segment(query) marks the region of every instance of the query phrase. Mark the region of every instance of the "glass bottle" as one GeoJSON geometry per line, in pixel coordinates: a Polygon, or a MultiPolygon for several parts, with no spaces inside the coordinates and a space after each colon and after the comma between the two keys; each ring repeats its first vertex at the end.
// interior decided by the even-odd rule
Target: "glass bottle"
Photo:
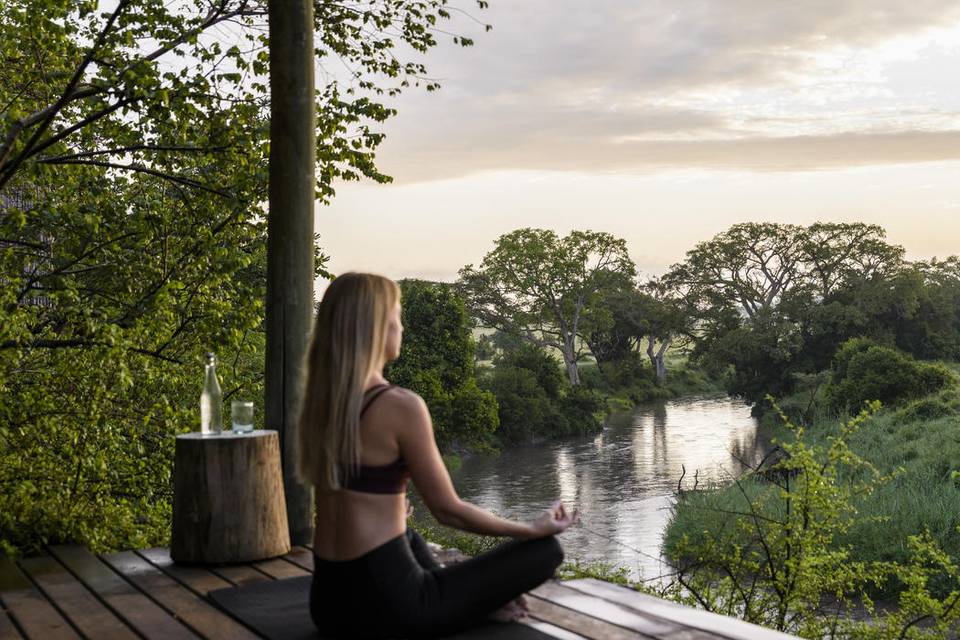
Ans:
{"type": "Polygon", "coordinates": [[[205,378],[204,385],[201,397],[201,434],[219,435],[222,430],[222,397],[221,390],[216,373],[216,357],[214,353],[206,353],[205,378]]]}

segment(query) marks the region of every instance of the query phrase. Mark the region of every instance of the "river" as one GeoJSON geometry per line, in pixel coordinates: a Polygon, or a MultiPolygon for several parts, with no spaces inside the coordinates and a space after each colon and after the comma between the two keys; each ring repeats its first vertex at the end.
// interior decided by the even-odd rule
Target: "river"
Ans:
{"type": "Polygon", "coordinates": [[[683,467],[686,471],[683,488],[692,488],[696,471],[701,487],[712,482],[722,482],[743,469],[739,459],[754,464],[769,447],[747,405],[725,396],[698,396],[644,404],[631,411],[610,415],[603,431],[596,435],[507,448],[499,455],[469,456],[451,476],[461,497],[505,517],[525,520],[534,517],[556,497],[582,510],[581,526],[573,527],[560,536],[568,560],[602,561],[629,568],[631,578],[650,579],[668,571],[660,560],[660,545],[683,467]]]}

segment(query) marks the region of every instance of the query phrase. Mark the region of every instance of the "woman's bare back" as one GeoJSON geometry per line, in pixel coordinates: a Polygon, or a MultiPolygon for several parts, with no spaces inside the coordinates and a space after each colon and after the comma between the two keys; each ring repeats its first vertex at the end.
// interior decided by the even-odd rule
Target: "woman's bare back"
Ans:
{"type": "MultiPolygon", "coordinates": [[[[406,529],[406,493],[384,494],[341,489],[329,492],[317,492],[315,499],[315,521],[314,552],[322,559],[337,561],[353,559],[404,533],[406,529]]],[[[382,393],[363,415],[359,427],[361,464],[367,466],[383,466],[394,462],[400,455],[397,432],[402,426],[396,418],[403,413],[399,409],[409,391],[396,387],[392,387],[382,393]]]]}

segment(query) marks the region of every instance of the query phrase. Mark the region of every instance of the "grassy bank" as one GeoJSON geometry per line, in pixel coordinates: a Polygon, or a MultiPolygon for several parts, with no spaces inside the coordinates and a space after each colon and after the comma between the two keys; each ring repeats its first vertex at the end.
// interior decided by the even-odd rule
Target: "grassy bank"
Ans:
{"type": "MultiPolygon", "coordinates": [[[[838,534],[831,543],[836,549],[848,547],[850,561],[894,561],[906,564],[909,559],[908,537],[928,531],[938,546],[953,558],[960,558],[960,483],[955,472],[960,471],[960,395],[955,388],[901,406],[884,409],[865,422],[849,441],[850,450],[873,465],[879,475],[892,477],[870,493],[855,499],[856,514],[849,529],[838,534]]],[[[762,479],[744,478],[737,487],[732,484],[686,494],[678,502],[664,539],[666,553],[675,553],[684,536],[696,546],[703,544],[733,544],[737,535],[734,514],[743,513],[766,492],[779,490],[772,484],[762,479]]],[[[807,390],[782,400],[781,405],[794,421],[805,419],[805,441],[815,446],[826,446],[837,433],[842,418],[819,409],[825,405],[819,394],[807,390]]],[[[763,428],[770,429],[776,441],[789,442],[794,437],[777,415],[768,412],[762,419],[763,428]]],[[[841,480],[853,483],[869,471],[862,469],[841,480]]],[[[944,583],[931,585],[941,594],[957,585],[944,583]]],[[[900,587],[894,581],[880,595],[890,595],[900,587]]]]}

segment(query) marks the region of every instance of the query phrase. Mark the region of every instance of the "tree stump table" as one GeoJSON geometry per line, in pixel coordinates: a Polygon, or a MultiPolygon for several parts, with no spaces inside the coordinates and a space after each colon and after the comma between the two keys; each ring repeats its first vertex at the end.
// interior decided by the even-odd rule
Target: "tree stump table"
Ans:
{"type": "Polygon", "coordinates": [[[175,450],[172,536],[170,554],[173,561],[192,564],[223,564],[255,561],[286,554],[291,549],[281,468],[278,431],[257,430],[244,434],[224,433],[217,435],[194,432],[177,436],[175,450]]]}

